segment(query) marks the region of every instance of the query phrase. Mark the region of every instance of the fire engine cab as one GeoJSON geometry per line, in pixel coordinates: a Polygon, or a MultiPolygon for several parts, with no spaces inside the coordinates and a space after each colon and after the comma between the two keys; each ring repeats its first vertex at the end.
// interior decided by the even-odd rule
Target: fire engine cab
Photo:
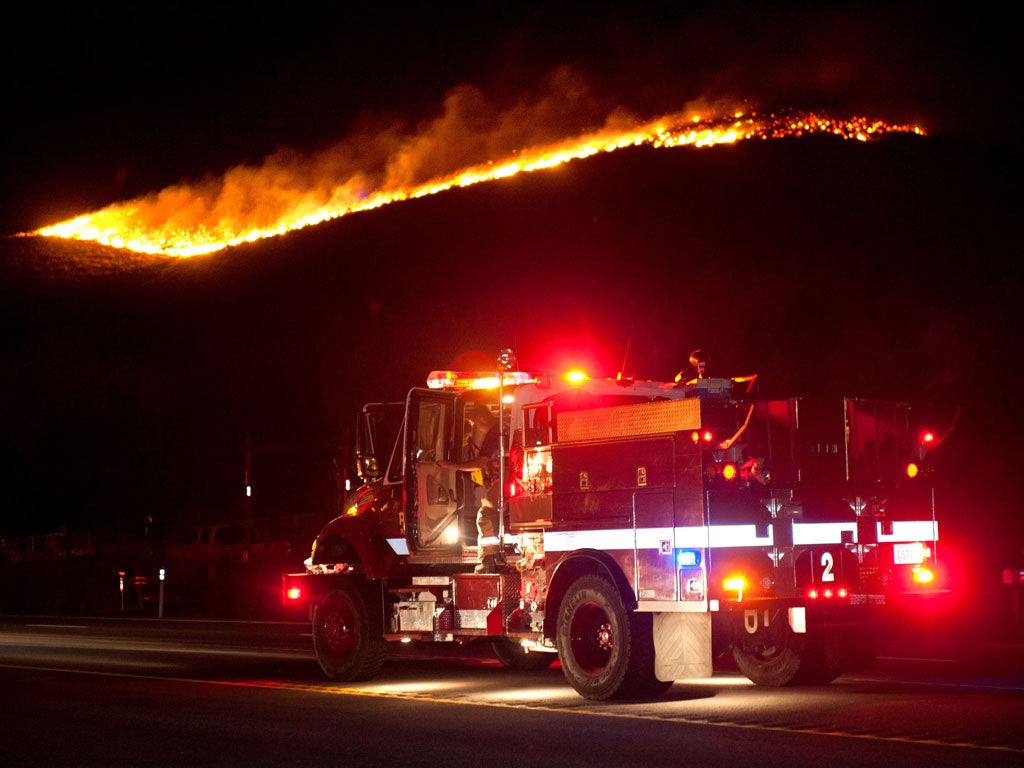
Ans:
{"type": "Polygon", "coordinates": [[[363,484],[347,498],[344,512],[319,532],[303,573],[283,575],[284,600],[309,604],[316,657],[327,676],[342,681],[367,680],[380,670],[388,641],[463,642],[485,639],[503,664],[514,669],[540,669],[558,659],[570,686],[590,700],[658,695],[680,679],[710,677],[715,659],[730,652],[740,671],[758,685],[821,684],[873,662],[875,629],[897,596],[935,589],[937,524],[927,459],[934,442],[918,438],[908,404],[844,397],[757,399],[755,377],[707,378],[699,353],[691,359],[695,372],[668,382],[544,375],[517,370],[510,352],[503,352],[493,373],[433,371],[424,387],[411,389],[404,402],[365,405],[357,422],[357,465],[363,484]],[[480,478],[448,466],[467,458],[466,409],[485,403],[501,425],[500,455],[494,481],[500,484],[501,531],[506,565],[498,573],[477,573],[476,514],[480,478]]]}

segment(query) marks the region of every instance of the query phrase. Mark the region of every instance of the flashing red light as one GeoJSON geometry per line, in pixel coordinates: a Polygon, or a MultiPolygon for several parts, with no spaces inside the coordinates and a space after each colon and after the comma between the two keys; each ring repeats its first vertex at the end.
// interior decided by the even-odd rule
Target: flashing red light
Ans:
{"type": "Polygon", "coordinates": [[[702,433],[702,437],[703,441],[708,443],[712,442],[714,436],[711,431],[706,431],[702,433]]]}
{"type": "Polygon", "coordinates": [[[935,434],[930,431],[924,431],[920,437],[920,441],[922,445],[927,445],[933,443],[935,440],[935,434]]]}
{"type": "Polygon", "coordinates": [[[302,591],[298,586],[293,586],[287,589],[286,594],[287,599],[291,601],[297,601],[301,599],[302,595],[302,591]]]}
{"type": "Polygon", "coordinates": [[[829,587],[821,589],[815,587],[811,587],[806,590],[806,597],[810,600],[816,600],[823,599],[827,600],[840,599],[846,599],[849,595],[849,590],[843,586],[829,587]]]}

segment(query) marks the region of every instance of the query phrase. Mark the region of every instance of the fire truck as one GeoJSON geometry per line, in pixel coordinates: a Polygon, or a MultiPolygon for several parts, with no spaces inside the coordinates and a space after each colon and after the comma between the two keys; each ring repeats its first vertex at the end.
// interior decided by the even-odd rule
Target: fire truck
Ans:
{"type": "Polygon", "coordinates": [[[315,654],[326,676],[341,681],[369,680],[382,668],[389,642],[488,642],[502,665],[519,670],[541,669],[558,660],[569,685],[590,700],[658,696],[678,680],[710,677],[716,660],[730,653],[739,671],[760,686],[823,684],[874,662],[876,631],[900,597],[936,589],[938,526],[929,460],[937,439],[916,429],[910,404],[841,396],[758,399],[755,377],[708,377],[700,352],[674,381],[552,376],[519,370],[510,351],[501,352],[494,372],[435,371],[402,402],[366,404],[358,417],[356,456],[362,485],[347,498],[344,511],[318,533],[303,572],[283,575],[283,600],[308,606],[315,654]],[[467,457],[466,414],[477,403],[486,403],[502,427],[497,470],[505,564],[495,573],[477,573],[476,484],[472,476],[449,466],[467,457]]]}

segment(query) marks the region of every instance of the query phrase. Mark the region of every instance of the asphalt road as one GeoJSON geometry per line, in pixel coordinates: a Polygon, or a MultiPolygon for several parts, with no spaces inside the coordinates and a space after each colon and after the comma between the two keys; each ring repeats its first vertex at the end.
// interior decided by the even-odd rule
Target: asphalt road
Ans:
{"type": "Polygon", "coordinates": [[[345,686],[325,680],[313,658],[305,624],[103,619],[0,616],[0,766],[473,765],[487,764],[773,766],[1010,766],[1024,763],[1024,668],[1008,653],[947,646],[886,647],[877,670],[869,675],[845,676],[826,687],[779,690],[758,689],[725,666],[710,679],[678,683],[657,701],[598,704],[579,698],[565,682],[557,665],[541,672],[519,673],[502,668],[483,647],[457,649],[446,646],[396,647],[377,680],[345,686]]]}

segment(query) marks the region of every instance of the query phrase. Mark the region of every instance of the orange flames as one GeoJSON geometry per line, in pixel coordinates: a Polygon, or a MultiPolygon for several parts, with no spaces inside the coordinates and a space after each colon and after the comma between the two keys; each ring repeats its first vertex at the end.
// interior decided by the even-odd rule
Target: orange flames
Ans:
{"type": "MultiPolygon", "coordinates": [[[[266,159],[261,167],[239,166],[219,177],[194,184],[181,184],[38,230],[35,235],[92,241],[141,253],[186,257],[212,253],[233,246],[284,234],[353,213],[448,190],[558,166],[577,159],[632,146],[673,147],[707,147],[750,139],[771,139],[823,133],[863,142],[890,133],[924,133],[919,128],[862,117],[838,119],[821,114],[736,114],[722,118],[706,118],[681,112],[628,128],[606,127],[573,139],[510,151],[503,159],[460,166],[447,145],[426,135],[396,139],[379,172],[358,167],[363,158],[351,149],[341,153],[338,147],[307,158],[284,150],[266,159]],[[434,156],[427,162],[413,156],[410,147],[422,145],[434,156]],[[434,174],[425,181],[415,180],[425,174],[434,174]]],[[[481,154],[480,141],[472,154],[481,154]]],[[[610,118],[605,124],[623,120],[610,118]]]]}

